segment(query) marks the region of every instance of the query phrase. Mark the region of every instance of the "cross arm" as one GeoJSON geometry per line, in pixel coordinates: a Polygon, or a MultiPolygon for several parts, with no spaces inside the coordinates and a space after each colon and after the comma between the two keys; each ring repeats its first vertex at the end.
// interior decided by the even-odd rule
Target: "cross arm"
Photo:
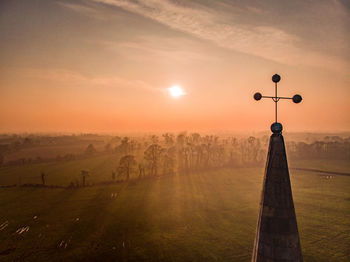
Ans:
{"type": "Polygon", "coordinates": [[[293,100],[294,103],[300,103],[302,101],[302,97],[299,95],[297,95],[297,94],[292,97],[284,97],[270,96],[266,96],[260,95],[262,94],[258,92],[254,94],[254,99],[258,101],[262,99],[263,98],[270,98],[274,100],[275,101],[277,101],[281,99],[289,99],[293,100]]]}

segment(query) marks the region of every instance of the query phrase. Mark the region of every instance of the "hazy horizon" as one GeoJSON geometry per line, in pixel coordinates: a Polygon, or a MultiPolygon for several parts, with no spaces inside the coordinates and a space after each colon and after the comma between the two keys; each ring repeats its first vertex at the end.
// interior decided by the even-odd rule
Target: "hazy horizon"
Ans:
{"type": "Polygon", "coordinates": [[[303,95],[303,101],[297,105],[289,101],[281,101],[279,107],[279,120],[283,125],[286,132],[345,132],[350,130],[350,62],[350,7],[346,1],[295,1],[286,3],[278,1],[261,2],[257,1],[159,1],[84,0],[74,1],[2,1],[0,5],[0,89],[1,93],[0,114],[0,132],[155,132],[192,130],[211,132],[215,131],[256,132],[268,130],[274,119],[274,106],[272,101],[254,101],[252,95],[257,92],[272,96],[275,89],[270,77],[276,73],[280,74],[279,95],[284,96],[303,95]],[[167,90],[175,84],[182,88],[184,96],[172,97],[167,90]]]}
{"type": "MultiPolygon", "coordinates": [[[[248,131],[244,132],[226,130],[214,131],[209,130],[205,131],[186,130],[172,131],[167,130],[163,131],[142,131],[104,132],[46,132],[42,131],[38,132],[0,132],[0,136],[11,136],[15,135],[24,137],[31,136],[39,136],[37,137],[46,136],[56,137],[63,136],[82,136],[89,135],[93,136],[110,137],[114,136],[135,138],[140,137],[150,137],[155,135],[160,137],[164,134],[169,134],[174,135],[185,134],[189,135],[194,134],[199,134],[202,136],[217,136],[221,138],[227,138],[231,137],[242,138],[252,136],[258,137],[269,136],[271,135],[271,131],[267,129],[266,130],[256,131],[248,131]]],[[[303,139],[307,138],[311,138],[316,141],[317,140],[323,140],[327,136],[339,136],[343,138],[350,137],[350,131],[332,132],[320,132],[304,131],[300,131],[290,132],[286,131],[282,133],[286,138],[290,137],[292,138],[299,137],[303,139]]]]}

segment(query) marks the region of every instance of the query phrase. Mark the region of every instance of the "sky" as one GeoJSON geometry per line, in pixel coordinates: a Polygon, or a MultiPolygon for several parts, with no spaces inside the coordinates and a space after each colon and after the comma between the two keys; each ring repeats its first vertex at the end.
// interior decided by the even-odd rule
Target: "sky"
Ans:
{"type": "Polygon", "coordinates": [[[277,92],[282,96],[302,95],[303,100],[299,105],[287,100],[279,101],[279,120],[286,131],[337,132],[350,131],[350,3],[344,0],[298,0],[294,1],[222,0],[82,0],[78,1],[16,0],[1,0],[0,5],[0,132],[71,132],[184,131],[267,131],[274,120],[274,105],[271,99],[256,101],[252,98],[255,92],[260,92],[264,95],[274,95],[274,85],[270,77],[276,73],[282,75],[277,92]],[[178,84],[186,95],[176,98],[169,95],[168,88],[178,84]]]}

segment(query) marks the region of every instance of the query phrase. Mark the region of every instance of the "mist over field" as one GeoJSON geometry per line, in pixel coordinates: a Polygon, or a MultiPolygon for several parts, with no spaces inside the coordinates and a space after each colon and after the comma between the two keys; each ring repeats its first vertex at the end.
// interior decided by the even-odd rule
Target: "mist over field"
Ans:
{"type": "MultiPolygon", "coordinates": [[[[2,208],[0,214],[0,257],[6,261],[20,260],[27,261],[70,261],[74,260],[95,261],[187,261],[191,260],[208,261],[220,260],[248,261],[251,256],[269,138],[267,134],[246,137],[242,134],[237,136],[180,132],[182,133],[144,134],[125,136],[98,134],[4,134],[0,136],[1,159],[0,176],[0,201],[2,208]]],[[[348,133],[334,134],[286,133],[286,146],[303,254],[305,261],[345,261],[349,259],[348,247],[349,241],[350,187],[350,137],[348,133]]]]}

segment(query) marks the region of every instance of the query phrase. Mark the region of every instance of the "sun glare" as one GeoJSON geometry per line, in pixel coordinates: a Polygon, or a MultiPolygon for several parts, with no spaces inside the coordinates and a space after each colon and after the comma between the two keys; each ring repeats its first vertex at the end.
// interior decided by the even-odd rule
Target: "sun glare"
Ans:
{"type": "Polygon", "coordinates": [[[182,96],[186,94],[182,88],[180,87],[182,86],[176,85],[173,86],[169,88],[168,89],[169,92],[172,97],[177,98],[182,96]]]}

